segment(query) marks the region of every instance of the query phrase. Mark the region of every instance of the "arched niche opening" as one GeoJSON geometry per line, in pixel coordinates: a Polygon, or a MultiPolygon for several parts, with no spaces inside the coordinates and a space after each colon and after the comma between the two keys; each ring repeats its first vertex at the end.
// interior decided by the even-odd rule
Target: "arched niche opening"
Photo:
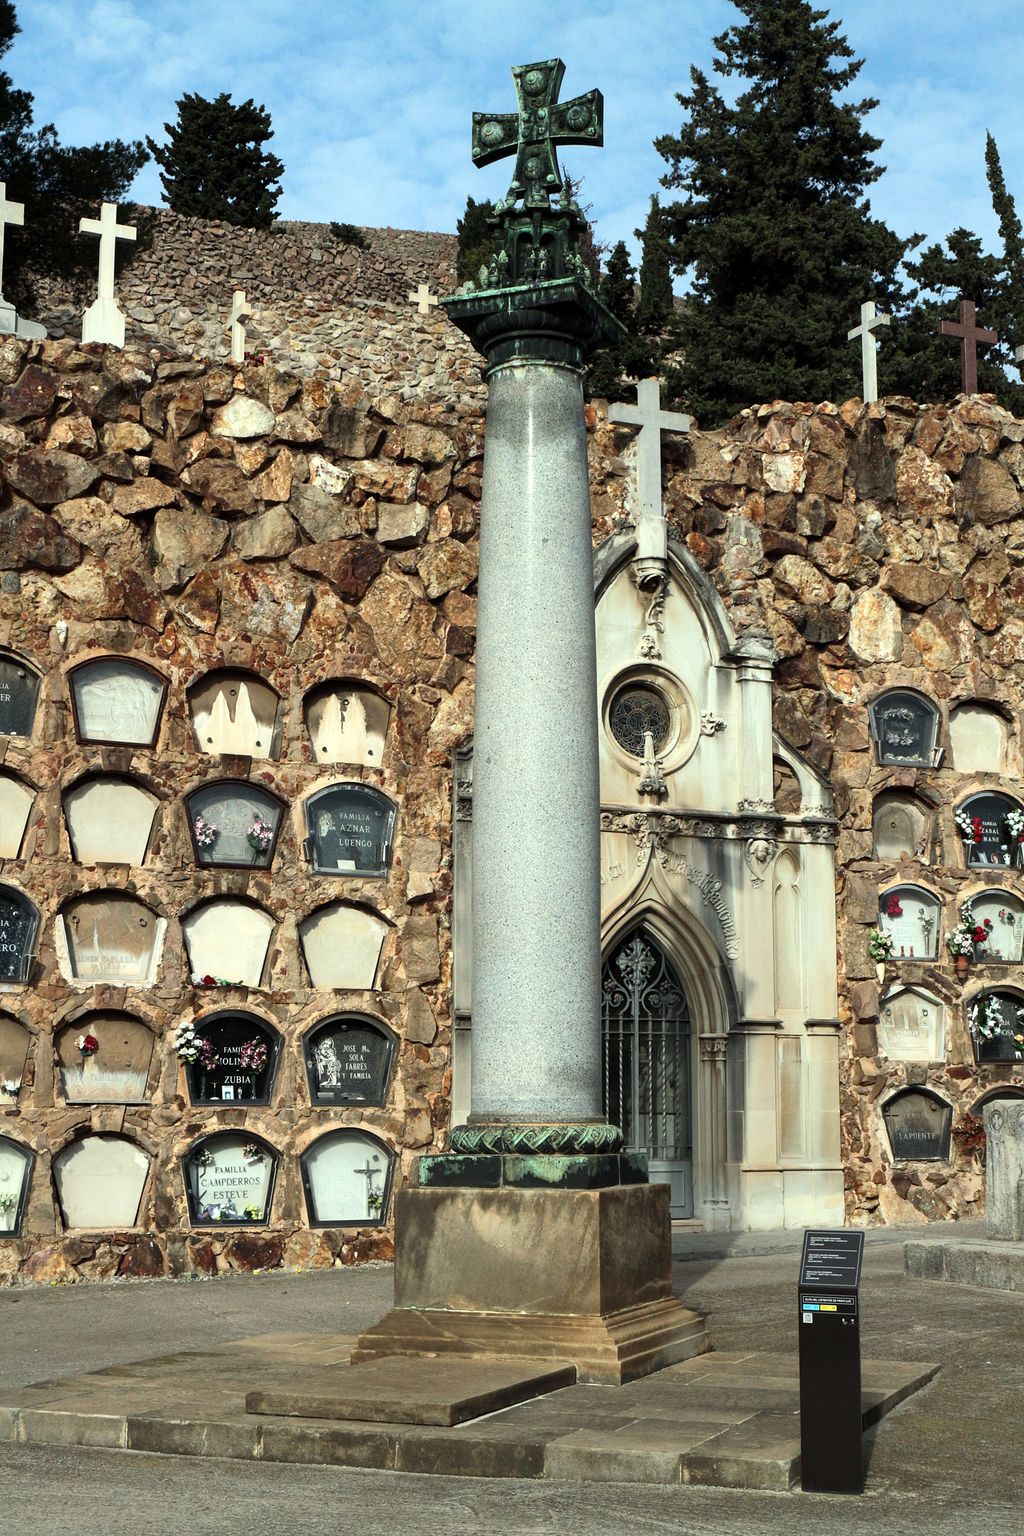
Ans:
{"type": "Polygon", "coordinates": [[[893,960],[898,961],[933,960],[938,957],[941,922],[941,903],[933,893],[918,885],[900,884],[883,891],[879,899],[879,929],[893,938],[893,960]]]}
{"type": "Polygon", "coordinates": [[[799,815],[802,804],[802,792],[799,780],[792,767],[777,755],[773,760],[773,796],[776,809],[782,815],[799,815]]]}
{"type": "Polygon", "coordinates": [[[879,1011],[878,1033],[880,1049],[890,1060],[923,1063],[945,1061],[946,1016],[944,1004],[937,998],[917,987],[905,987],[894,991],[883,999],[879,1011]]]}
{"type": "Polygon", "coordinates": [[[970,917],[976,930],[984,930],[984,937],[975,943],[974,959],[983,964],[1020,964],[1024,953],[1024,902],[1014,893],[996,887],[975,892],[961,908],[961,918],[970,917]]]}
{"type": "Polygon", "coordinates": [[[919,1087],[909,1087],[901,1090],[888,1099],[881,1111],[894,1161],[948,1161],[950,1156],[950,1142],[952,1119],[952,1106],[932,1090],[919,1087]]]}
{"type": "Polygon", "coordinates": [[[53,1175],[65,1228],[122,1229],[135,1227],[149,1169],[149,1159],[139,1146],[124,1136],[112,1134],[91,1134],[72,1142],[58,1153],[53,1162],[53,1175]]]}
{"type": "Polygon", "coordinates": [[[126,744],[152,748],[157,738],[167,689],[166,679],[152,666],[134,659],[123,657],[105,657],[82,663],[72,669],[69,679],[73,714],[77,738],[81,742],[117,745],[126,744]]]}
{"type": "Polygon", "coordinates": [[[1021,866],[1024,843],[1024,807],[1014,798],[1003,793],[986,791],[969,797],[955,810],[954,819],[964,852],[966,864],[970,867],[1017,867],[1021,866]]]}
{"type": "Polygon", "coordinates": [[[270,943],[276,924],[272,915],[255,903],[241,898],[213,898],[194,908],[180,921],[190,970],[194,983],[204,985],[215,983],[259,988],[263,981],[270,943]]]}
{"type": "Polygon", "coordinates": [[[197,746],[201,752],[214,755],[233,754],[259,759],[275,758],[279,755],[281,700],[276,690],[257,674],[238,670],[223,669],[208,674],[190,686],[187,695],[197,746]]]}
{"type": "Polygon", "coordinates": [[[280,1155],[265,1139],[243,1130],[213,1133],[194,1144],[184,1156],[182,1166],[190,1222],[193,1226],[240,1225],[265,1225],[269,1218],[280,1155]]]}
{"type": "Polygon", "coordinates": [[[370,990],[374,987],[382,948],[388,925],[384,920],[362,908],[344,902],[333,902],[318,908],[299,923],[298,928],[303,954],[313,987],[340,990],[370,990]]]}
{"type": "Polygon", "coordinates": [[[396,807],[386,795],[371,786],[356,782],[329,785],[314,794],[306,801],[307,853],[315,873],[386,878],[391,860],[396,807]]]}
{"type": "Polygon", "coordinates": [[[1000,1085],[989,1090],[981,1095],[974,1103],[971,1108],[970,1113],[978,1119],[982,1118],[984,1109],[987,1105],[1002,1102],[1020,1103],[1024,1098],[1024,1087],[1015,1087],[1011,1085],[1000,1085]]]}
{"type": "Polygon", "coordinates": [[[16,859],[20,856],[25,832],[35,797],[35,791],[19,778],[8,772],[0,772],[0,858],[16,859]]]}
{"type": "Polygon", "coordinates": [[[58,964],[66,980],[89,986],[104,983],[143,988],[152,985],[159,965],[166,926],[166,921],[138,899],[118,891],[104,890],[85,894],[68,902],[56,921],[55,942],[58,964]]]}
{"type": "Polygon", "coordinates": [[[929,808],[915,796],[905,790],[886,790],[875,796],[872,820],[874,857],[880,861],[893,862],[908,858],[926,861],[930,859],[932,836],[932,814],[929,808]]]}
{"type": "Polygon", "coordinates": [[[312,757],[317,762],[380,766],[384,757],[391,707],[385,698],[366,685],[355,681],[339,679],[323,683],[306,693],[303,708],[312,757]]]}
{"type": "Polygon", "coordinates": [[[311,1099],[313,1105],[354,1104],[383,1105],[386,1101],[388,1084],[394,1060],[396,1040],[392,1031],[376,1019],[356,1014],[338,1014],[317,1024],[304,1038],[304,1056],[311,1099]]]}
{"type": "Polygon", "coordinates": [[[203,786],[186,796],[186,807],[194,854],[198,864],[204,866],[269,868],[272,862],[281,825],[283,803],[268,791],[250,782],[225,780],[203,786]]]}
{"type": "Polygon", "coordinates": [[[1024,1061],[1024,994],[1006,986],[977,992],[966,1003],[967,1023],[977,1064],[1024,1061]]]}
{"type": "Polygon", "coordinates": [[[329,1133],[313,1142],[302,1155],[300,1163],[309,1224],[316,1227],[382,1225],[387,1221],[396,1155],[382,1140],[366,1132],[346,1128],[329,1133]]]}
{"type": "Polygon", "coordinates": [[[0,1109],[13,1105],[17,1100],[24,1083],[29,1051],[32,1037],[29,1031],[20,1021],[8,1014],[0,1014],[0,1109]]]}
{"type": "Polygon", "coordinates": [[[909,689],[894,689],[883,693],[869,705],[869,721],[878,763],[884,766],[938,766],[942,756],[941,749],[937,746],[940,718],[937,705],[924,695],[909,689]]]}
{"type": "Polygon", "coordinates": [[[109,863],[141,866],[144,862],[159,801],[155,794],[129,779],[114,775],[95,775],[82,780],[63,792],[62,803],[73,858],[78,863],[92,865],[109,863]]]}
{"type": "Polygon", "coordinates": [[[29,1191],[31,1174],[34,1162],[34,1155],[29,1148],[9,1137],[0,1136],[0,1237],[20,1235],[29,1191]]]}
{"type": "Polygon", "coordinates": [[[1009,725],[1001,711],[992,705],[978,700],[967,700],[951,708],[949,726],[952,765],[959,773],[981,773],[1004,774],[1009,770],[1009,725]]]}
{"type": "Polygon", "coordinates": [[[56,1031],[55,1042],[61,1089],[67,1103],[141,1103],[146,1101],[154,1047],[154,1035],[140,1020],[127,1013],[97,1010],[80,1016],[56,1031]]]}
{"type": "Polygon", "coordinates": [[[41,683],[40,673],[23,658],[13,653],[0,652],[0,735],[28,738],[32,736],[41,683]]]}
{"type": "Polygon", "coordinates": [[[29,898],[12,886],[0,884],[0,982],[23,982],[29,979],[33,967],[35,945],[39,924],[39,912],[29,898]]]}
{"type": "Polygon", "coordinates": [[[272,1026],[254,1014],[238,1010],[222,1010],[179,1025],[172,1036],[172,1044],[184,1067],[190,1098],[193,1104],[241,1103],[247,1105],[267,1104],[270,1099],[280,1046],[280,1036],[272,1026]]]}

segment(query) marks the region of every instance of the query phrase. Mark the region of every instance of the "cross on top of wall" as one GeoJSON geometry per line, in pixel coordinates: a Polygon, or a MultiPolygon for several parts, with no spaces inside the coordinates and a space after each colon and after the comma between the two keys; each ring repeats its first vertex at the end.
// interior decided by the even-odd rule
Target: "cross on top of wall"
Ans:
{"type": "Polygon", "coordinates": [[[887,314],[878,314],[873,301],[861,304],[861,324],[848,332],[848,340],[860,338],[862,347],[862,398],[865,403],[876,401],[878,397],[877,368],[877,352],[874,331],[891,323],[891,317],[887,314]]]}
{"type": "Polygon", "coordinates": [[[662,477],[661,436],[663,432],[688,433],[691,426],[691,418],[682,414],[662,410],[660,403],[660,382],[655,376],[641,381],[637,387],[637,405],[611,404],[607,415],[610,423],[639,426],[637,457],[637,486],[636,515],[662,517],[662,477]]]}
{"type": "Polygon", "coordinates": [[[977,348],[978,343],[990,345],[999,341],[997,332],[978,327],[976,320],[976,306],[974,300],[962,299],[960,305],[960,316],[958,322],[944,320],[939,323],[939,334],[958,337],[961,341],[962,392],[966,395],[976,394],[978,389],[977,348]]]}
{"type": "Polygon", "coordinates": [[[82,342],[98,342],[123,347],[125,336],[125,317],[118,307],[114,295],[115,253],[117,240],[136,241],[136,227],[117,224],[117,204],[106,202],[102,204],[100,219],[81,218],[78,232],[99,236],[99,254],[98,293],[96,301],[83,314],[82,342]]]}

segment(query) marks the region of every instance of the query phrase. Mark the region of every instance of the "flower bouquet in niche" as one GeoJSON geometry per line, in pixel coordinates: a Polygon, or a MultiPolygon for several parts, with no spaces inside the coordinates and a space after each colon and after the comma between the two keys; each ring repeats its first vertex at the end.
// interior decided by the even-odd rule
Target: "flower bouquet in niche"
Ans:
{"type": "Polygon", "coordinates": [[[0,1191],[0,1231],[13,1231],[18,1201],[14,1194],[8,1191],[0,1191]]]}
{"type": "Polygon", "coordinates": [[[873,928],[869,930],[868,943],[869,952],[876,965],[876,971],[879,982],[883,979],[886,962],[892,958],[894,947],[894,940],[892,935],[877,928],[873,928]]]}
{"type": "Polygon", "coordinates": [[[1007,813],[1001,824],[1003,834],[1009,847],[1008,855],[1004,852],[1004,863],[1022,863],[1022,845],[1024,845],[1024,811],[1019,808],[1014,808],[1007,813]]]}
{"type": "Polygon", "coordinates": [[[254,816],[253,822],[247,830],[246,836],[248,845],[253,851],[252,863],[256,864],[267,855],[273,841],[274,833],[274,827],[264,821],[258,816],[254,816]]]}
{"type": "Polygon", "coordinates": [[[1008,1020],[1005,1004],[1009,1001],[993,993],[983,993],[978,995],[968,1009],[968,1027],[975,1045],[977,1060],[1000,1061],[1024,1060],[1024,1007],[1015,1007],[1013,1023],[1008,1020]]]}
{"type": "Polygon", "coordinates": [[[193,834],[197,849],[202,853],[211,849],[220,835],[220,829],[209,823],[202,814],[198,813],[194,818],[192,825],[193,834]]]}
{"type": "Polygon", "coordinates": [[[980,843],[983,839],[983,823],[981,817],[973,816],[965,810],[959,810],[954,813],[954,820],[962,840],[967,847],[980,843]]]}
{"type": "Polygon", "coordinates": [[[961,905],[957,926],[945,935],[946,948],[953,959],[956,973],[961,978],[967,974],[971,961],[976,957],[976,946],[986,943],[993,925],[990,918],[979,922],[975,919],[971,905],[968,900],[961,905]]]}

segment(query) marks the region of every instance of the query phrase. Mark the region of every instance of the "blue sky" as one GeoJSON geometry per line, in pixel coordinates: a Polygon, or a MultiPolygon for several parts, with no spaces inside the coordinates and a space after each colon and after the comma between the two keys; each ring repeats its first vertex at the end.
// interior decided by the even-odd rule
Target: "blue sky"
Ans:
{"type": "MultiPolygon", "coordinates": [[[[651,145],[656,134],[677,132],[682,117],[674,92],[686,89],[690,63],[710,69],[713,36],[739,18],[729,0],[16,0],[22,33],[3,62],[16,85],[34,92],[37,122],[54,121],[66,143],[162,135],[181,93],[251,97],[271,110],[275,150],[285,163],[281,217],[452,231],[467,197],[499,196],[507,188],[508,161],[477,171],[468,156],[471,110],[513,110],[512,65],[558,55],[567,63],[562,99],[598,85],[605,96],[605,149],[571,149],[562,156],[565,168],[583,177],[602,240],[631,239],[666,166],[651,145]]],[[[881,98],[868,124],[886,142],[878,158],[888,169],[870,193],[874,210],[903,235],[916,230],[937,239],[961,223],[990,239],[995,229],[982,164],[986,127],[997,137],[1009,186],[1024,210],[1024,119],[1019,109],[1024,71],[1024,11],[1019,0],[977,0],[956,6],[941,0],[844,0],[829,8],[864,64],[854,95],[881,98]]],[[[133,195],[140,201],[160,202],[158,171],[152,163],[139,176],[133,195]]]]}

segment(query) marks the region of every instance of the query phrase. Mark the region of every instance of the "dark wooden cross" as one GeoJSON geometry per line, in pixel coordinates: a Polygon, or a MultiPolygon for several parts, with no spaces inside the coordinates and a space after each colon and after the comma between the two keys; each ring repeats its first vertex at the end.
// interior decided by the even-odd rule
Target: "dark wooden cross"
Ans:
{"type": "Polygon", "coordinates": [[[508,196],[512,203],[523,197],[526,207],[549,208],[551,193],[561,193],[563,183],[556,157],[557,144],[603,145],[603,96],[596,88],[561,105],[556,100],[566,68],[561,60],[555,59],[512,68],[519,104],[519,112],[506,114],[473,113],[472,159],[478,168],[516,152],[517,158],[508,196]]]}
{"type": "Polygon", "coordinates": [[[988,345],[998,342],[999,338],[995,331],[979,328],[976,323],[976,306],[973,300],[962,299],[960,305],[960,322],[940,321],[939,334],[959,337],[961,341],[962,392],[966,395],[976,394],[978,389],[977,346],[979,342],[988,345]]]}

